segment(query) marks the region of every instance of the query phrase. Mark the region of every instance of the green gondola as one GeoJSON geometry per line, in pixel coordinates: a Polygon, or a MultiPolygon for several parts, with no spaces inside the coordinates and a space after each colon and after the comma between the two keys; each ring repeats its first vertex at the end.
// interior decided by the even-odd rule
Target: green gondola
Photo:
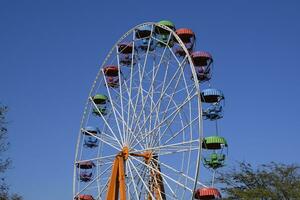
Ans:
{"type": "Polygon", "coordinates": [[[96,95],[92,97],[93,102],[96,104],[96,107],[94,106],[92,113],[97,116],[106,115],[107,115],[107,107],[106,105],[108,101],[108,97],[106,95],[100,94],[96,94],[96,95]]]}
{"type": "MultiPolygon", "coordinates": [[[[156,26],[155,29],[156,36],[158,40],[161,40],[157,43],[159,47],[165,47],[163,46],[168,45],[170,47],[172,47],[174,44],[174,39],[172,38],[169,39],[170,35],[170,31],[165,29],[166,28],[159,27],[161,26],[156,26]]],[[[162,25],[167,27],[175,31],[175,25],[170,21],[166,20],[162,20],[157,23],[158,25],[162,25]]]]}
{"type": "Polygon", "coordinates": [[[218,136],[208,136],[210,137],[205,137],[203,140],[202,144],[202,148],[212,150],[222,149],[226,147],[228,147],[227,140],[226,142],[225,138],[218,136]]]}
{"type": "Polygon", "coordinates": [[[106,104],[107,100],[108,102],[108,97],[105,95],[101,94],[97,94],[91,98],[93,99],[93,100],[95,104],[106,104]]]}
{"type": "Polygon", "coordinates": [[[213,153],[211,154],[210,154],[208,158],[204,158],[203,161],[204,159],[204,165],[205,167],[215,169],[223,167],[225,164],[225,158],[226,158],[225,154],[221,154],[213,153]]]}

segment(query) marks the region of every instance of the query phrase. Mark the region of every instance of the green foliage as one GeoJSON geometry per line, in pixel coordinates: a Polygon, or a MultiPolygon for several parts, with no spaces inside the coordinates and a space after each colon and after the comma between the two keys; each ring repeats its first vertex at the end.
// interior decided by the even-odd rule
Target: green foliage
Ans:
{"type": "Polygon", "coordinates": [[[11,160],[8,158],[4,158],[3,154],[7,151],[9,144],[7,141],[7,131],[8,131],[6,126],[7,124],[6,118],[6,114],[8,110],[9,109],[5,106],[0,105],[0,200],[22,200],[22,197],[16,194],[9,195],[9,188],[5,181],[4,174],[11,164],[11,160]]]}
{"type": "Polygon", "coordinates": [[[16,194],[14,194],[10,196],[9,195],[8,193],[1,193],[0,196],[0,200],[22,200],[24,199],[20,196],[16,194]]]}
{"type": "Polygon", "coordinates": [[[280,164],[272,162],[268,164],[261,165],[255,170],[249,163],[241,162],[238,167],[227,172],[221,173],[217,178],[218,182],[223,184],[225,187],[221,189],[228,195],[223,199],[234,200],[300,200],[300,176],[299,172],[300,166],[295,164],[288,165],[284,164],[280,164]]]}
{"type": "Polygon", "coordinates": [[[14,194],[11,196],[11,200],[23,200],[23,197],[18,195],[19,194],[14,194]]]}
{"type": "Polygon", "coordinates": [[[8,142],[6,142],[7,136],[6,119],[7,107],[5,106],[1,106],[0,104],[0,157],[0,173],[4,173],[11,163],[9,159],[7,158],[3,158],[2,154],[7,150],[8,146],[8,142]]]}

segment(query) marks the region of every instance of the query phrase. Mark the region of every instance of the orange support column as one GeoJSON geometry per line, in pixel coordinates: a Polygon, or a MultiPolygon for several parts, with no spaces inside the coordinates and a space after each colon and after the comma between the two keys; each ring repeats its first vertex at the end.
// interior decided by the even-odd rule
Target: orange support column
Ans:
{"type": "Polygon", "coordinates": [[[120,200],[126,200],[126,186],[125,181],[124,164],[124,158],[120,156],[118,156],[119,162],[119,176],[118,178],[119,184],[120,200]]]}
{"type": "Polygon", "coordinates": [[[109,185],[107,193],[106,200],[118,200],[118,192],[119,186],[118,181],[119,165],[119,160],[117,156],[113,164],[112,173],[110,179],[109,185]]]}
{"type": "Polygon", "coordinates": [[[112,171],[109,184],[107,193],[106,198],[106,200],[119,200],[119,193],[120,195],[120,200],[126,200],[126,189],[125,174],[124,163],[125,161],[128,157],[128,147],[124,147],[122,152],[119,153],[116,157],[113,164],[112,171]]]}

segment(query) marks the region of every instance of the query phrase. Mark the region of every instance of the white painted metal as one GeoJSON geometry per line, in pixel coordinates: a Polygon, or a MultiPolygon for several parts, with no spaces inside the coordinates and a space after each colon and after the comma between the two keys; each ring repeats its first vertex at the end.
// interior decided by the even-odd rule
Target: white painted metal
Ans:
{"type": "Polygon", "coordinates": [[[202,109],[200,97],[200,89],[196,74],[191,57],[183,43],[173,30],[166,26],[150,22],[136,26],[122,36],[115,44],[106,57],[94,81],[83,114],[76,149],[73,184],[73,197],[79,194],[92,194],[95,199],[105,199],[108,184],[114,157],[124,146],[128,146],[131,153],[142,153],[146,151],[153,151],[157,157],[152,159],[162,167],[160,172],[153,163],[147,164],[140,158],[130,156],[125,164],[126,171],[127,197],[132,200],[145,199],[149,195],[155,199],[149,187],[150,171],[160,173],[164,181],[166,199],[192,199],[196,186],[205,186],[199,179],[202,146],[201,141],[203,137],[202,114],[202,109]],[[96,165],[96,172],[92,181],[85,183],[78,181],[78,171],[76,164],[92,160],[96,165]],[[111,64],[116,64],[118,68],[119,88],[112,88],[108,85],[102,68],[111,64]],[[125,41],[132,42],[133,49],[130,66],[122,66],[120,60],[120,53],[118,49],[118,44],[125,41]],[[135,32],[138,28],[147,26],[152,28],[146,51],[137,50],[140,39],[135,37],[135,32]],[[103,115],[92,100],[92,96],[98,93],[105,93],[109,99],[108,115],[103,115]],[[168,43],[175,38],[186,54],[183,58],[177,57],[168,43]],[[94,149],[87,149],[83,148],[84,141],[88,136],[96,138],[99,142],[98,151],[94,149]],[[155,26],[169,31],[167,43],[160,40],[154,33],[155,26]],[[99,126],[101,134],[96,136],[88,132],[89,136],[82,134],[87,125],[99,126]],[[152,43],[165,43],[164,46],[154,50],[150,47],[152,43]],[[92,116],[93,108],[101,114],[97,117],[92,116]]]}

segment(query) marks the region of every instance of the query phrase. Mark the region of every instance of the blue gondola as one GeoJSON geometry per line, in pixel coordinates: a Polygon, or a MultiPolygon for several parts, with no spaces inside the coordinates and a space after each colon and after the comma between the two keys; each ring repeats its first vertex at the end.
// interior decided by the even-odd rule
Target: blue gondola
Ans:
{"type": "Polygon", "coordinates": [[[84,146],[88,148],[93,148],[98,147],[99,141],[95,136],[99,136],[100,132],[98,128],[94,127],[86,127],[82,132],[85,137],[84,142],[84,146]]]}
{"type": "Polygon", "coordinates": [[[137,43],[137,47],[143,51],[147,51],[149,44],[149,51],[153,51],[155,46],[153,40],[151,38],[152,27],[147,25],[148,26],[143,26],[136,29],[135,32],[135,36],[139,41],[137,43]],[[150,45],[149,43],[150,40],[150,45]]]}
{"type": "Polygon", "coordinates": [[[206,121],[206,119],[213,120],[221,119],[223,116],[223,107],[219,104],[215,104],[213,105],[212,105],[203,111],[203,117],[206,121]]]}
{"type": "Polygon", "coordinates": [[[218,103],[226,98],[224,96],[222,92],[223,91],[217,90],[219,89],[210,88],[208,89],[204,89],[201,93],[201,101],[207,103],[218,103]]]}

